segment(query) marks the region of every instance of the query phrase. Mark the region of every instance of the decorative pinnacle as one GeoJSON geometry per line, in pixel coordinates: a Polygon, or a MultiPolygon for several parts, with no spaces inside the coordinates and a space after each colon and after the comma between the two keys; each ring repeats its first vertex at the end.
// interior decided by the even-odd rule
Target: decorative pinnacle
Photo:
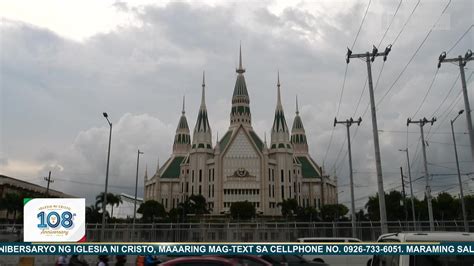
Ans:
{"type": "Polygon", "coordinates": [[[299,115],[299,110],[298,101],[298,97],[296,94],[296,114],[299,115]]]}
{"type": "Polygon", "coordinates": [[[205,87],[205,71],[203,71],[202,83],[202,87],[205,87]]]}
{"type": "Polygon", "coordinates": [[[236,71],[237,73],[241,74],[245,72],[245,70],[242,66],[242,59],[241,44],[239,47],[239,66],[237,70],[236,71]]]}
{"type": "Polygon", "coordinates": [[[156,173],[159,173],[160,165],[159,157],[158,156],[157,165],[156,173]]]}
{"type": "Polygon", "coordinates": [[[277,105],[280,106],[281,104],[280,88],[280,84],[279,71],[277,73],[277,105]]]}
{"type": "Polygon", "coordinates": [[[201,106],[205,106],[205,73],[203,70],[202,86],[202,93],[201,106]]]}
{"type": "Polygon", "coordinates": [[[183,95],[183,98],[182,111],[183,116],[185,113],[185,95],[183,95]]]}

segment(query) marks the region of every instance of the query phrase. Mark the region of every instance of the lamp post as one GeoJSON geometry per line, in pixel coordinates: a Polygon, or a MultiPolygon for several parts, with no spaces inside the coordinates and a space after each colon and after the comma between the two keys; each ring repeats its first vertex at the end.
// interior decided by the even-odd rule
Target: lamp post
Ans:
{"type": "Polygon", "coordinates": [[[136,213],[137,193],[138,179],[139,164],[139,160],[140,154],[144,154],[138,149],[137,154],[137,162],[136,177],[135,190],[134,207],[133,220],[132,227],[133,239],[135,236],[135,231],[136,213]]]}
{"type": "Polygon", "coordinates": [[[103,115],[107,121],[109,125],[109,136],[108,151],[107,158],[106,175],[104,197],[102,204],[102,224],[100,237],[100,241],[103,241],[105,237],[105,230],[106,216],[107,196],[108,184],[109,168],[110,154],[111,144],[112,124],[108,118],[108,114],[105,112],[103,112],[103,115]]]}
{"type": "Polygon", "coordinates": [[[460,190],[460,194],[461,204],[463,216],[464,229],[467,233],[469,230],[465,206],[463,189],[460,171],[458,156],[456,142],[454,131],[454,127],[453,125],[455,121],[464,111],[465,110],[460,110],[457,115],[454,119],[450,121],[454,147],[455,156],[457,169],[458,178],[460,190]]]}

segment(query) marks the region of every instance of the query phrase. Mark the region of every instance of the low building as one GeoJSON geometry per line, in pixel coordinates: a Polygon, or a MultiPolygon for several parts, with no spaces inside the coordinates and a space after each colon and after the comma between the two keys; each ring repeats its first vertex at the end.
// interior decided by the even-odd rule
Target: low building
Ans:
{"type": "MultiPolygon", "coordinates": [[[[106,208],[108,213],[110,214],[115,218],[122,219],[133,218],[135,197],[126,194],[121,192],[120,197],[122,202],[117,206],[114,206],[112,215],[112,208],[109,204],[106,208]]],[[[139,206],[143,203],[143,199],[137,197],[136,202],[136,209],[138,210],[139,206]]],[[[138,213],[137,212],[136,217],[138,219],[142,217],[142,214],[138,213]]]]}
{"type": "MultiPolygon", "coordinates": [[[[46,197],[46,187],[35,184],[18,179],[4,175],[0,175],[0,199],[4,199],[8,193],[15,193],[24,196],[42,197],[46,197]]],[[[63,198],[75,198],[75,196],[69,195],[59,191],[53,189],[49,189],[48,197],[63,198]]],[[[0,219],[6,218],[7,211],[0,209],[0,219]]]]}

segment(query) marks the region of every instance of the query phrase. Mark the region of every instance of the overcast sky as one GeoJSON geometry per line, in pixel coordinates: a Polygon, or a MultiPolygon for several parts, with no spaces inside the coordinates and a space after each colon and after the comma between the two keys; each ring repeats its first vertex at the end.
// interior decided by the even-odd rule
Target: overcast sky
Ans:
{"type": "MultiPolygon", "coordinates": [[[[344,89],[345,55],[348,46],[356,53],[368,52],[375,43],[381,51],[392,42],[393,46],[386,62],[378,57],[372,65],[376,101],[385,191],[401,188],[399,166],[406,168],[405,154],[397,149],[409,147],[414,180],[423,175],[419,127],[412,125],[407,130],[406,119],[437,116],[438,120],[433,126],[424,126],[428,143],[427,151],[433,194],[446,190],[459,194],[449,122],[463,106],[458,66],[445,63],[436,74],[438,55],[449,50],[448,57],[458,56],[473,48],[473,1],[402,1],[372,0],[367,11],[368,1],[269,1],[104,1],[47,1],[0,1],[1,28],[0,41],[0,173],[45,186],[43,178],[52,169],[53,188],[73,195],[87,197],[89,202],[104,188],[108,134],[108,125],[102,115],[105,110],[114,124],[112,142],[109,191],[133,194],[137,149],[142,150],[139,195],[143,194],[143,175],[147,164],[150,177],[155,172],[158,158],[164,163],[171,152],[173,138],[180,114],[182,96],[186,94],[186,115],[192,131],[199,107],[202,71],[206,71],[207,105],[214,140],[217,132],[222,136],[228,128],[232,93],[235,81],[239,47],[241,43],[254,128],[261,137],[270,132],[276,101],[276,75],[280,71],[284,110],[290,128],[295,114],[295,95],[299,97],[300,109],[313,158],[329,173],[338,175],[340,203],[349,203],[346,131],[341,125],[333,129],[333,118],[363,117],[362,125],[351,127],[356,203],[358,209],[364,205],[368,196],[377,192],[374,153],[368,89],[363,90],[367,75],[366,63],[353,58],[348,66],[344,89]]],[[[465,114],[455,122],[461,169],[466,186],[466,194],[474,194],[473,163],[470,155],[465,114]]],[[[413,183],[416,196],[423,197],[424,178],[413,183]]],[[[470,62],[466,68],[466,78],[472,76],[474,65],[470,62]]],[[[468,92],[473,106],[472,78],[468,82],[468,92]]]]}

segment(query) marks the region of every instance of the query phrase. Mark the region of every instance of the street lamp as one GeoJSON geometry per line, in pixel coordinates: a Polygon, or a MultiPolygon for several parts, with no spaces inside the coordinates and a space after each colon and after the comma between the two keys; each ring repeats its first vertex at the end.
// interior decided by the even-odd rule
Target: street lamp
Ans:
{"type": "Polygon", "coordinates": [[[111,144],[112,124],[108,118],[108,114],[105,112],[103,112],[103,115],[107,121],[109,125],[109,134],[108,153],[107,158],[106,175],[104,197],[102,204],[102,224],[100,237],[100,241],[103,241],[105,237],[105,228],[106,216],[107,196],[108,183],[109,169],[110,154],[111,144]]]}
{"type": "Polygon", "coordinates": [[[453,140],[455,155],[457,170],[459,184],[460,188],[460,192],[461,204],[463,216],[464,229],[467,233],[469,231],[465,206],[463,190],[461,177],[459,164],[458,157],[456,142],[454,131],[454,127],[453,125],[455,121],[464,111],[465,110],[460,110],[457,115],[452,121],[451,119],[451,128],[453,140]]]}
{"type": "Polygon", "coordinates": [[[139,164],[139,160],[140,154],[145,154],[138,149],[137,154],[137,162],[136,177],[135,192],[134,205],[133,222],[132,226],[133,238],[135,235],[135,228],[136,216],[136,212],[137,194],[138,178],[139,164]]]}

